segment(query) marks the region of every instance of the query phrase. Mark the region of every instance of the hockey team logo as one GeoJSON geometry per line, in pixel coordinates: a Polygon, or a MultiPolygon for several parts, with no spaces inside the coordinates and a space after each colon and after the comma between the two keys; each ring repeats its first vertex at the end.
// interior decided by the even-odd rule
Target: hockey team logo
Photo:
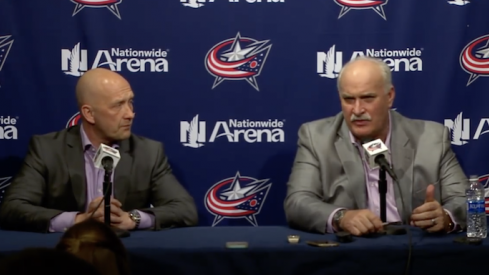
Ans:
{"type": "Polygon", "coordinates": [[[11,177],[2,177],[4,178],[0,178],[0,205],[2,204],[5,193],[8,187],[11,183],[11,177]]]}
{"type": "Polygon", "coordinates": [[[15,40],[11,39],[11,35],[7,35],[5,36],[0,36],[0,71],[1,71],[6,60],[8,56],[10,50],[14,41],[15,40]]]}
{"type": "Polygon", "coordinates": [[[388,3],[388,0],[335,0],[335,1],[341,8],[341,10],[338,19],[342,17],[347,13],[352,10],[360,10],[371,9],[374,11],[385,20],[387,20],[386,17],[383,7],[385,5],[388,3]]]}
{"type": "Polygon", "coordinates": [[[238,173],[232,178],[228,178],[218,182],[211,187],[207,192],[205,196],[205,205],[208,211],[215,216],[212,226],[216,225],[224,219],[240,219],[244,218],[254,226],[258,226],[256,216],[260,213],[272,183],[268,179],[260,180],[250,177],[242,176],[238,173]]]}
{"type": "Polygon", "coordinates": [[[72,116],[68,121],[65,127],[68,128],[72,127],[73,126],[78,125],[81,121],[81,116],[79,112],[78,112],[72,116]]]}
{"type": "Polygon", "coordinates": [[[258,83],[255,78],[260,75],[272,45],[268,44],[270,40],[260,41],[251,38],[241,37],[239,31],[236,37],[222,41],[215,45],[207,54],[205,58],[205,65],[207,70],[215,79],[212,89],[213,89],[226,80],[245,80],[254,88],[259,91],[258,83]]]}
{"type": "Polygon", "coordinates": [[[481,76],[485,77],[489,76],[489,34],[477,38],[470,42],[462,51],[460,57],[460,63],[463,69],[470,75],[468,80],[467,85],[468,86],[481,76]]]}
{"type": "Polygon", "coordinates": [[[76,5],[74,10],[72,16],[74,16],[86,7],[93,8],[106,8],[114,14],[117,18],[121,19],[120,13],[118,7],[118,5],[123,1],[121,0],[71,0],[71,2],[72,2],[76,5]]]}
{"type": "Polygon", "coordinates": [[[489,118],[484,118],[480,119],[476,130],[473,136],[471,136],[472,132],[471,131],[471,119],[463,117],[463,112],[460,112],[454,120],[448,119],[444,119],[444,125],[451,130],[451,144],[455,145],[460,146],[467,144],[471,140],[477,140],[483,135],[489,133],[489,118]]]}

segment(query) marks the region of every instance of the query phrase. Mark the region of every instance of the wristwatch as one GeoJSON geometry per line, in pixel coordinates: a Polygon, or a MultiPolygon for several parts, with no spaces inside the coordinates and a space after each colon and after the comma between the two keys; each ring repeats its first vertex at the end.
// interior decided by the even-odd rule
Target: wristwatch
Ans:
{"type": "Polygon", "coordinates": [[[137,229],[139,226],[141,219],[141,217],[138,211],[137,210],[133,210],[129,212],[129,216],[135,223],[136,224],[134,229],[137,229]]]}
{"type": "Polygon", "coordinates": [[[333,219],[333,227],[338,231],[342,231],[341,227],[340,226],[340,222],[343,217],[346,210],[347,209],[341,209],[334,214],[333,219]]]}

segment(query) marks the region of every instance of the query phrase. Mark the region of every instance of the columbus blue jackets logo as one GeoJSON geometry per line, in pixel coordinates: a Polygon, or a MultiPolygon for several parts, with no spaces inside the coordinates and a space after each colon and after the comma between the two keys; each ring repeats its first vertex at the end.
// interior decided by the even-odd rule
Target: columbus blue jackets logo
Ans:
{"type": "Polygon", "coordinates": [[[265,63],[272,45],[269,44],[269,40],[259,41],[251,38],[241,37],[239,32],[236,37],[220,42],[209,50],[205,59],[205,65],[208,72],[216,78],[211,89],[213,89],[226,80],[245,80],[254,88],[259,91],[258,83],[255,78],[260,75],[265,63]]]}
{"type": "Polygon", "coordinates": [[[374,11],[385,20],[387,20],[386,17],[383,7],[385,5],[388,3],[388,0],[334,0],[341,8],[341,10],[338,19],[342,17],[347,13],[352,10],[361,10],[370,9],[374,11]]]}
{"type": "Polygon", "coordinates": [[[114,14],[117,18],[121,19],[120,13],[118,7],[118,5],[123,1],[121,0],[72,0],[70,1],[76,4],[73,14],[71,15],[74,16],[86,7],[93,8],[106,8],[114,14]]]}
{"type": "Polygon", "coordinates": [[[241,176],[239,172],[233,177],[225,179],[213,185],[207,192],[205,199],[205,205],[208,211],[215,216],[212,226],[216,225],[224,219],[240,219],[244,218],[254,226],[258,226],[256,216],[260,213],[272,183],[268,179],[260,180],[251,177],[241,176]]]}
{"type": "Polygon", "coordinates": [[[0,178],[0,206],[2,202],[6,191],[8,186],[10,186],[11,182],[10,183],[11,177],[2,177],[4,178],[0,178]]]}
{"type": "Polygon", "coordinates": [[[79,112],[78,112],[72,116],[68,121],[65,127],[68,128],[70,128],[71,127],[79,124],[81,116],[79,112]]]}
{"type": "Polygon", "coordinates": [[[462,51],[460,55],[460,64],[463,69],[470,75],[467,84],[467,86],[474,82],[474,81],[480,77],[485,77],[489,76],[489,34],[477,38],[470,42],[462,51]]]}

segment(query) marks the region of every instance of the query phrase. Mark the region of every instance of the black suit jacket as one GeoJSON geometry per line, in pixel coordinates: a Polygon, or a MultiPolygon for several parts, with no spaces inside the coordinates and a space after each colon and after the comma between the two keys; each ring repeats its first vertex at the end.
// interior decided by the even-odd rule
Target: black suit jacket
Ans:
{"type": "MultiPolygon", "coordinates": [[[[0,210],[0,227],[11,230],[47,232],[52,218],[65,211],[75,211],[84,212],[87,204],[85,166],[80,130],[80,126],[75,126],[68,129],[31,138],[27,155],[21,168],[6,193],[3,204],[0,210]]],[[[171,169],[161,143],[134,134],[128,139],[120,142],[119,147],[121,158],[114,172],[114,197],[122,203],[122,210],[127,211],[135,209],[155,215],[155,230],[162,228],[186,226],[192,226],[198,224],[198,217],[194,200],[174,176],[171,169]]]]}

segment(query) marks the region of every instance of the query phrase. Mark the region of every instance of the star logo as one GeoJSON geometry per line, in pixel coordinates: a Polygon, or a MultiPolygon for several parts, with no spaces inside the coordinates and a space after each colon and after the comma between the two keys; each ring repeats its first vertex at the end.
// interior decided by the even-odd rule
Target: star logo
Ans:
{"type": "Polygon", "coordinates": [[[119,11],[118,6],[122,1],[123,0],[72,0],[70,1],[76,4],[73,14],[71,15],[74,16],[86,7],[93,8],[106,8],[114,14],[117,18],[121,19],[121,16],[119,11]]]}
{"type": "Polygon", "coordinates": [[[272,183],[268,179],[260,180],[251,177],[241,176],[238,171],[234,177],[225,179],[213,185],[207,192],[205,199],[205,205],[208,211],[215,216],[212,226],[216,225],[226,218],[233,219],[240,219],[244,218],[254,226],[258,226],[256,217],[260,212],[267,196],[272,183]]]}
{"type": "Polygon", "coordinates": [[[477,38],[471,41],[462,51],[460,55],[460,64],[463,69],[470,75],[468,80],[467,85],[468,86],[481,76],[485,77],[489,76],[489,34],[477,38]]]}
{"type": "Polygon", "coordinates": [[[374,11],[381,17],[385,20],[387,20],[386,17],[383,7],[385,5],[388,3],[388,0],[334,0],[341,8],[341,10],[338,19],[342,17],[347,13],[352,10],[360,10],[371,9],[374,11]]]}
{"type": "Polygon", "coordinates": [[[270,40],[260,41],[250,38],[242,37],[239,32],[235,38],[228,39],[220,42],[210,49],[205,58],[205,65],[207,70],[215,79],[212,90],[225,80],[245,80],[254,88],[259,91],[258,83],[255,78],[260,75],[265,63],[272,45],[268,44],[270,40]]]}

